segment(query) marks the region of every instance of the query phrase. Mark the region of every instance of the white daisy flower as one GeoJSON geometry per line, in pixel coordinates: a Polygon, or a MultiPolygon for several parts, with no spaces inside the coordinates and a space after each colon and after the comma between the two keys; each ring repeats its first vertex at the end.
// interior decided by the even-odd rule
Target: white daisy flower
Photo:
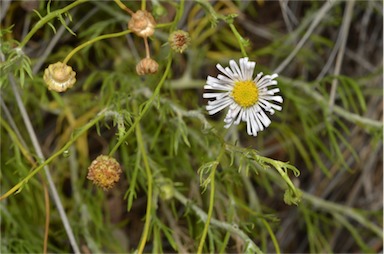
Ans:
{"type": "Polygon", "coordinates": [[[229,128],[233,124],[237,125],[242,121],[247,122],[247,134],[256,136],[258,131],[262,131],[272,123],[264,111],[268,111],[272,116],[276,110],[280,111],[282,107],[273,103],[275,102],[282,103],[284,99],[279,95],[274,95],[280,91],[278,87],[268,90],[269,86],[277,85],[277,81],[273,79],[279,76],[276,74],[263,76],[263,73],[259,73],[253,80],[253,74],[256,63],[249,61],[247,57],[239,59],[239,65],[233,60],[229,60],[230,67],[223,68],[220,64],[216,65],[217,69],[221,71],[224,75],[219,74],[217,78],[208,76],[204,89],[209,90],[215,90],[219,92],[207,92],[203,94],[203,98],[212,99],[206,107],[209,115],[213,115],[227,107],[229,108],[224,121],[226,123],[225,128],[229,128]]]}

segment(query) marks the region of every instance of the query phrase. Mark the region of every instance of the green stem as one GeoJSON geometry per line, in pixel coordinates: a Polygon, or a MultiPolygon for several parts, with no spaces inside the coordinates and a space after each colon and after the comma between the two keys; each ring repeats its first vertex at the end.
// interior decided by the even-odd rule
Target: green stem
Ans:
{"type": "Polygon", "coordinates": [[[138,249],[139,254],[143,253],[144,248],[146,243],[149,232],[150,222],[151,222],[152,202],[152,192],[153,188],[152,175],[148,161],[147,154],[145,148],[140,125],[137,125],[136,130],[136,136],[138,144],[138,146],[142,155],[143,160],[147,176],[147,205],[146,212],[144,229],[141,238],[138,249]]]}
{"type": "Polygon", "coordinates": [[[181,18],[184,12],[184,0],[181,0],[179,5],[179,9],[176,13],[176,14],[175,18],[172,23],[173,23],[174,28],[171,30],[175,30],[176,25],[177,27],[178,22],[181,18]]]}
{"type": "Polygon", "coordinates": [[[23,48],[37,31],[44,25],[54,18],[64,13],[80,4],[85,2],[89,0],[78,0],[63,8],[53,12],[51,12],[37,22],[36,24],[31,30],[24,38],[19,47],[22,48],[23,48]]]}
{"type": "Polygon", "coordinates": [[[163,84],[164,84],[165,80],[169,73],[172,61],[172,54],[169,55],[169,56],[167,65],[163,75],[151,97],[147,100],[147,102],[142,110],[136,118],[132,125],[131,126],[122,138],[120,138],[116,144],[111,150],[109,154],[111,157],[115,153],[121,144],[123,143],[136,127],[141,120],[145,115],[149,109],[152,105],[153,102],[158,95],[160,91],[163,84]]]}
{"type": "Polygon", "coordinates": [[[273,232],[267,221],[264,219],[262,219],[262,222],[266,228],[271,238],[277,254],[280,254],[281,253],[279,245],[274,233],[273,232]]]}
{"type": "Polygon", "coordinates": [[[28,161],[31,161],[31,156],[29,153],[28,149],[23,145],[21,140],[18,137],[11,127],[3,120],[3,117],[0,118],[0,123],[2,127],[6,130],[7,134],[8,135],[9,135],[12,140],[12,141],[19,149],[24,156],[28,161]]]}
{"type": "Polygon", "coordinates": [[[134,13],[133,11],[126,6],[119,0],[114,0],[115,3],[122,9],[128,13],[132,16],[134,13]]]}
{"type": "MultiPolygon", "coordinates": [[[[214,203],[215,183],[215,174],[218,163],[216,165],[212,167],[210,175],[211,183],[210,202],[208,211],[207,215],[207,219],[205,223],[204,229],[200,241],[197,253],[200,254],[202,253],[205,241],[206,235],[207,237],[208,230],[212,216],[214,203]]],[[[217,159],[217,160],[220,164],[221,157],[223,156],[225,149],[223,146],[217,159]]]]}
{"type": "Polygon", "coordinates": [[[18,190],[25,184],[37,173],[47,165],[52,162],[55,158],[59,156],[65,151],[82,135],[87,131],[101,119],[104,117],[104,113],[105,112],[101,113],[94,119],[84,126],[80,131],[76,133],[72,139],[67,142],[65,146],[64,146],[57,152],[49,158],[46,160],[32,171],[26,177],[13,187],[10,190],[0,197],[0,201],[6,198],[10,195],[14,193],[18,190]]]}
{"type": "Polygon", "coordinates": [[[246,51],[242,42],[243,38],[242,37],[237,30],[235,26],[231,23],[230,22],[229,26],[234,34],[239,44],[240,48],[241,51],[243,56],[246,57],[247,57],[247,55],[246,51]]]}
{"type": "Polygon", "coordinates": [[[132,31],[128,30],[126,30],[121,32],[109,34],[99,36],[82,44],[78,46],[69,53],[66,57],[63,62],[65,64],[69,61],[72,56],[80,50],[87,46],[88,46],[100,40],[122,36],[130,33],[132,31]]]}

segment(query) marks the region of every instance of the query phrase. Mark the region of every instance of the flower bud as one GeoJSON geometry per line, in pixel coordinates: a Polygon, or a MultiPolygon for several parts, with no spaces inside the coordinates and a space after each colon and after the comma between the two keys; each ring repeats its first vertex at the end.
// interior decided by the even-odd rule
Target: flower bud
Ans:
{"type": "Polygon", "coordinates": [[[189,33],[181,30],[178,30],[171,33],[168,39],[170,45],[172,49],[173,50],[179,53],[183,53],[188,47],[190,43],[191,39],[190,38],[189,33]]]}
{"type": "Polygon", "coordinates": [[[163,200],[169,200],[173,198],[175,193],[174,186],[173,188],[173,183],[170,181],[164,181],[160,186],[159,190],[160,198],[163,200]]]}
{"type": "Polygon", "coordinates": [[[75,75],[76,77],[76,72],[73,71],[71,67],[61,62],[57,62],[57,63],[49,65],[45,70],[43,78],[48,87],[49,90],[53,90],[57,92],[63,92],[70,88],[75,84],[76,80],[75,75]]]}
{"type": "Polygon", "coordinates": [[[104,189],[104,190],[108,190],[114,187],[115,183],[119,181],[122,171],[119,163],[113,158],[109,156],[104,155],[100,155],[92,162],[88,169],[88,173],[87,178],[93,182],[96,185],[104,189]]]}
{"type": "Polygon", "coordinates": [[[138,10],[138,11],[134,13],[128,23],[128,28],[138,36],[141,37],[148,37],[152,35],[153,35],[156,24],[156,23],[151,13],[150,13],[145,10],[138,10]]]}
{"type": "Polygon", "coordinates": [[[155,73],[158,71],[158,63],[154,60],[150,58],[143,58],[136,66],[136,71],[138,75],[154,74],[155,73]]]}

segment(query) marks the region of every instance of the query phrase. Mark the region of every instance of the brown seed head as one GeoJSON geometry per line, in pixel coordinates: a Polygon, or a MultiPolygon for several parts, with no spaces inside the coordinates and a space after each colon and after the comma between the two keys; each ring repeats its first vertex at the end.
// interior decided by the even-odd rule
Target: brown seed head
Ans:
{"type": "Polygon", "coordinates": [[[104,189],[104,190],[108,190],[114,187],[115,183],[119,181],[122,171],[119,163],[113,158],[109,156],[104,155],[100,155],[92,162],[88,169],[88,173],[87,178],[93,182],[96,185],[104,189]]]}
{"type": "Polygon", "coordinates": [[[188,47],[191,41],[189,34],[190,33],[181,30],[177,30],[177,31],[172,32],[169,37],[168,40],[172,49],[173,50],[179,53],[183,53],[188,47]]]}
{"type": "Polygon", "coordinates": [[[150,13],[145,10],[138,10],[138,11],[134,13],[128,23],[128,28],[138,36],[141,37],[148,37],[152,35],[153,35],[156,24],[156,22],[151,13],[150,13]]]}
{"type": "Polygon", "coordinates": [[[158,63],[154,60],[150,58],[143,58],[136,66],[136,71],[138,75],[154,74],[155,73],[158,71],[158,63]]]}

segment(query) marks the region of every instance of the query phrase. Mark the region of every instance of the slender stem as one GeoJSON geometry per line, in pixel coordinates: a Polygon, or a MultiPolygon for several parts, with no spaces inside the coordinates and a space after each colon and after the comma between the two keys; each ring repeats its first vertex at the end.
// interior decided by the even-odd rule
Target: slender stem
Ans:
{"type": "Polygon", "coordinates": [[[299,51],[304,45],[314,30],[323,18],[336,3],[340,3],[342,1],[337,1],[333,2],[325,2],[319,11],[315,14],[316,16],[313,21],[312,23],[304,35],[301,39],[297,44],[296,46],[286,58],[274,71],[274,73],[279,73],[283,71],[293,59],[299,51]]]}
{"type": "Polygon", "coordinates": [[[142,38],[144,39],[145,48],[146,52],[146,58],[150,58],[150,52],[148,42],[148,38],[146,37],[142,38]]]}
{"type": "MultiPolygon", "coordinates": [[[[211,184],[210,201],[209,210],[208,208],[207,218],[199,245],[197,253],[200,254],[202,253],[205,241],[205,239],[207,235],[209,226],[212,216],[214,204],[215,183],[215,174],[218,163],[216,165],[212,167],[210,174],[211,184]]],[[[225,149],[223,146],[217,159],[217,160],[220,164],[221,157],[223,156],[225,149]]]]}
{"type": "Polygon", "coordinates": [[[63,8],[53,12],[51,12],[37,22],[36,24],[31,30],[24,38],[22,42],[20,43],[19,47],[21,48],[25,46],[32,37],[40,28],[51,20],[55,18],[73,8],[80,4],[85,2],[89,0],[78,0],[63,8]]]}
{"type": "Polygon", "coordinates": [[[242,42],[242,37],[237,30],[235,26],[231,23],[230,22],[229,26],[234,34],[239,44],[240,48],[241,51],[243,56],[246,57],[247,55],[246,51],[242,42]]]}
{"type": "Polygon", "coordinates": [[[279,245],[277,240],[271,228],[268,223],[265,219],[262,219],[262,222],[266,228],[271,238],[277,254],[280,254],[281,253],[279,245]]]}
{"type": "Polygon", "coordinates": [[[177,25],[177,24],[182,17],[184,12],[184,10],[185,0],[180,0],[179,6],[179,10],[176,13],[176,15],[172,23],[173,23],[173,27],[172,31],[174,30],[177,25]]]}
{"type": "Polygon", "coordinates": [[[45,209],[45,221],[44,238],[43,253],[45,254],[47,253],[48,239],[49,232],[50,218],[50,205],[48,189],[45,181],[43,177],[42,178],[42,182],[44,191],[45,209]]]}
{"type": "Polygon", "coordinates": [[[114,0],[117,5],[122,9],[128,13],[132,16],[134,13],[133,11],[126,6],[119,0],[114,0]]]}
{"type": "Polygon", "coordinates": [[[35,163],[32,156],[30,154],[26,147],[21,143],[23,143],[22,140],[20,140],[15,132],[4,120],[1,116],[0,121],[0,125],[4,128],[14,144],[20,151],[25,158],[30,163],[33,165],[35,163]]]}
{"type": "Polygon", "coordinates": [[[88,46],[100,40],[116,37],[122,36],[130,33],[132,31],[128,30],[126,30],[121,32],[109,34],[99,36],[82,44],[78,46],[69,53],[66,57],[63,62],[65,64],[69,61],[72,56],[80,50],[87,46],[88,46]]]}
{"type": "Polygon", "coordinates": [[[149,232],[150,222],[151,224],[152,202],[153,182],[151,170],[148,161],[147,154],[146,150],[144,146],[144,141],[142,136],[141,129],[140,125],[136,125],[136,136],[138,144],[138,146],[142,155],[147,177],[147,205],[146,212],[144,229],[141,238],[138,249],[139,254],[143,253],[149,232]]]}
{"type": "Polygon", "coordinates": [[[147,101],[144,107],[135,120],[131,126],[127,131],[123,137],[119,139],[115,146],[112,148],[109,154],[111,157],[116,152],[119,147],[126,139],[132,132],[137,125],[145,115],[149,109],[152,105],[153,102],[158,95],[160,91],[163,84],[164,84],[165,80],[169,73],[172,61],[172,54],[169,55],[169,56],[167,65],[163,75],[156,88],[153,94],[147,101]]]}
{"type": "MultiPolygon", "coordinates": [[[[346,44],[348,38],[348,34],[350,26],[355,1],[352,0],[347,2],[347,6],[344,14],[341,31],[340,33],[341,41],[339,51],[337,56],[336,63],[333,75],[335,75],[336,76],[340,74],[341,67],[343,60],[346,44]]],[[[336,92],[338,85],[338,81],[335,77],[335,79],[333,79],[330,93],[329,104],[330,111],[332,111],[334,106],[335,96],[336,98],[336,92]]]]}
{"type": "Polygon", "coordinates": [[[141,10],[146,10],[146,1],[148,0],[142,0],[141,3],[141,10]]]}

